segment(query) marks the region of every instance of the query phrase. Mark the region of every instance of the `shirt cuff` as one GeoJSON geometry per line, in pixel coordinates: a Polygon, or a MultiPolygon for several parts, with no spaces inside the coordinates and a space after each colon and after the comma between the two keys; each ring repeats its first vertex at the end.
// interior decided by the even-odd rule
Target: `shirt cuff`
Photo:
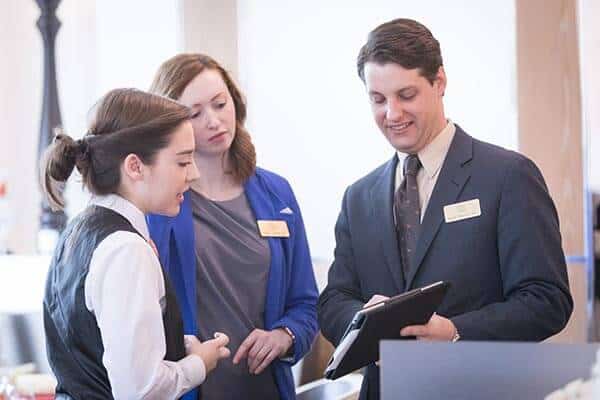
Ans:
{"type": "Polygon", "coordinates": [[[193,354],[191,354],[178,361],[178,363],[182,369],[186,378],[190,384],[191,388],[198,386],[203,383],[206,377],[206,368],[204,362],[200,356],[193,354]]]}

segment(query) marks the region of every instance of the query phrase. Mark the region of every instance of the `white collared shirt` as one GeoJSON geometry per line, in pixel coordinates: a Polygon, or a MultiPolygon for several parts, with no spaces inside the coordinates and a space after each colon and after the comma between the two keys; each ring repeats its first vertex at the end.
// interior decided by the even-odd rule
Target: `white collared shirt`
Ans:
{"type": "Polygon", "coordinates": [[[144,214],[132,203],[117,195],[95,196],[90,203],[113,210],[125,217],[142,236],[129,231],[117,231],[107,236],[93,252],[84,288],[86,308],[95,315],[101,334],[104,348],[103,363],[107,371],[114,399],[175,399],[204,381],[206,375],[204,362],[198,355],[190,355],[176,362],[165,361],[166,347],[161,303],[165,296],[164,278],[160,263],[148,241],[149,235],[144,214]]]}
{"type": "MultiPolygon", "coordinates": [[[[432,193],[436,183],[442,166],[454,137],[456,129],[454,124],[449,119],[447,124],[431,143],[418,152],[418,156],[422,166],[417,175],[417,182],[421,211],[421,223],[424,216],[432,193]]],[[[397,151],[398,161],[395,178],[395,190],[398,189],[403,179],[403,166],[404,160],[408,155],[397,151]]]]}

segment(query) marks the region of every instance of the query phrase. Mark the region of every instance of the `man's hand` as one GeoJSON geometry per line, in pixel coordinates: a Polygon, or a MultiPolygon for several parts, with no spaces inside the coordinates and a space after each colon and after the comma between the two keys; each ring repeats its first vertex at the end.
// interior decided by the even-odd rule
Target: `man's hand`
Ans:
{"type": "Polygon", "coordinates": [[[407,326],[400,331],[400,336],[416,336],[419,340],[442,341],[452,341],[457,331],[455,326],[452,321],[434,313],[426,325],[419,325],[407,326]]]}
{"type": "Polygon", "coordinates": [[[364,308],[368,307],[372,305],[388,299],[389,299],[389,297],[381,295],[375,294],[377,295],[373,295],[371,298],[363,307],[364,308]]]}
{"type": "MultiPolygon", "coordinates": [[[[365,308],[378,303],[385,300],[389,299],[389,297],[381,295],[375,294],[377,295],[373,295],[369,301],[365,304],[364,304],[363,308],[365,308]]],[[[379,360],[375,362],[378,367],[379,367],[380,362],[379,360]]]]}
{"type": "Polygon", "coordinates": [[[260,374],[274,359],[284,356],[293,344],[293,341],[289,334],[282,327],[271,331],[257,329],[253,330],[242,343],[236,353],[233,359],[233,363],[238,364],[243,358],[248,358],[249,373],[254,374],[260,374]]]}

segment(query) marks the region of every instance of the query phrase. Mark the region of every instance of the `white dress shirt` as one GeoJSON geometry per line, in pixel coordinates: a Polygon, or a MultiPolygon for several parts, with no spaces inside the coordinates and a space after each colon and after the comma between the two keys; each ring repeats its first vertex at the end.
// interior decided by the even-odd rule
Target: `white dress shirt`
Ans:
{"type": "Polygon", "coordinates": [[[86,308],[96,316],[104,347],[103,364],[107,371],[114,399],[175,399],[205,380],[205,364],[199,356],[190,355],[176,362],[165,361],[166,347],[162,314],[165,294],[164,278],[160,262],[148,242],[149,234],[144,214],[132,203],[117,195],[93,197],[92,203],[112,210],[124,216],[142,236],[128,231],[117,231],[106,237],[93,252],[84,288],[86,308]]]}
{"type": "MultiPolygon", "coordinates": [[[[422,222],[432,193],[436,183],[442,166],[456,131],[454,124],[449,119],[447,124],[439,134],[434,139],[434,140],[421,150],[417,154],[422,166],[417,175],[417,183],[419,194],[419,198],[421,209],[421,222],[422,222]]],[[[397,153],[399,160],[397,166],[395,178],[395,190],[398,189],[403,179],[403,163],[407,155],[398,151],[397,153]]]]}

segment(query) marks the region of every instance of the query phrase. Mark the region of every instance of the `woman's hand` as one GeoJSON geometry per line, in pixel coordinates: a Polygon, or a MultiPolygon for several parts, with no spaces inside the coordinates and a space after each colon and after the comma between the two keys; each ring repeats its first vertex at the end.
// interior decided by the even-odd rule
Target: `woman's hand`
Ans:
{"type": "Polygon", "coordinates": [[[236,353],[233,359],[233,363],[237,364],[244,358],[248,359],[249,372],[252,374],[260,374],[274,359],[284,356],[293,344],[291,336],[281,327],[271,331],[267,331],[259,329],[252,331],[242,343],[236,353]]]}
{"type": "Polygon", "coordinates": [[[227,335],[220,333],[216,333],[214,339],[208,340],[201,342],[193,335],[185,335],[184,340],[186,353],[187,355],[194,354],[200,357],[203,361],[205,365],[205,369],[207,374],[215,368],[219,360],[230,356],[230,350],[226,347],[229,342],[229,339],[227,335]]]}

